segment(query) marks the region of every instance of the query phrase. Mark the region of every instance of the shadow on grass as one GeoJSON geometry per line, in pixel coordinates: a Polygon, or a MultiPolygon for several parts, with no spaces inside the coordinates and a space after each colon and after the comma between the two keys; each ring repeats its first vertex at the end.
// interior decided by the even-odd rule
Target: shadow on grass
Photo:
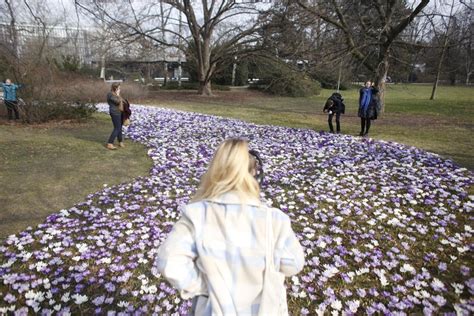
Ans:
{"type": "Polygon", "coordinates": [[[106,143],[113,129],[112,121],[108,115],[102,114],[96,114],[93,119],[87,123],[88,128],[80,129],[72,128],[68,127],[60,128],[60,131],[66,136],[76,138],[76,139],[88,142],[95,143],[103,147],[106,143]]]}

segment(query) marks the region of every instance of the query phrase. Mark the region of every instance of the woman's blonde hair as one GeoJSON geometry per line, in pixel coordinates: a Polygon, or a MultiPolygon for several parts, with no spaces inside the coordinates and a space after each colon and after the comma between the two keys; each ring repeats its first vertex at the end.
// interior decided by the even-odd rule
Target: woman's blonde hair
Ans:
{"type": "Polygon", "coordinates": [[[193,202],[205,199],[210,199],[230,191],[235,191],[243,199],[259,199],[259,195],[260,191],[258,183],[253,176],[255,165],[255,160],[250,159],[248,149],[248,142],[245,140],[233,138],[226,140],[220,144],[216,151],[207,171],[203,176],[199,187],[195,195],[192,200],[193,202]]]}

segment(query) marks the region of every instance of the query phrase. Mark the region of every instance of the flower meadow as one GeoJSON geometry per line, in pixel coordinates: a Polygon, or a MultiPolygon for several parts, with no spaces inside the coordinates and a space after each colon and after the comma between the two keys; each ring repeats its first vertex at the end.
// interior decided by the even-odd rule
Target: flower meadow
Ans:
{"type": "MultiPolygon", "coordinates": [[[[8,237],[0,249],[0,314],[31,315],[105,314],[112,315],[185,315],[192,303],[182,300],[152,266],[159,247],[179,217],[179,208],[189,201],[218,144],[227,137],[242,137],[250,140],[250,147],[259,151],[264,161],[265,178],[262,187],[262,199],[287,213],[306,252],[306,265],[302,272],[286,281],[289,306],[292,315],[319,315],[385,314],[390,315],[425,314],[468,315],[474,313],[473,236],[473,216],[472,173],[437,155],[400,144],[363,138],[275,126],[261,126],[231,119],[143,106],[134,106],[133,121],[126,133],[127,137],[145,145],[154,164],[148,176],[102,190],[86,197],[84,202],[48,216],[43,224],[8,237]]],[[[106,111],[106,105],[99,105],[101,111],[106,111]]]]}

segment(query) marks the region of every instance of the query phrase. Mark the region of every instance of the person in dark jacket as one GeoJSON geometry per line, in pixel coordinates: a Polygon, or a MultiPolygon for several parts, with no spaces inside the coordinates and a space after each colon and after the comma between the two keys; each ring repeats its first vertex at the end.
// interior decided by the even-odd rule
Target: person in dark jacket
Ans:
{"type": "Polygon", "coordinates": [[[23,86],[20,84],[13,84],[10,79],[6,79],[4,83],[0,83],[0,87],[4,88],[3,89],[3,96],[5,105],[7,109],[8,117],[9,120],[13,120],[13,112],[15,115],[15,120],[19,119],[18,103],[17,94],[17,90],[21,88],[23,86]]]}
{"type": "Polygon", "coordinates": [[[372,81],[367,81],[364,86],[364,87],[360,89],[359,104],[358,116],[361,118],[361,127],[360,136],[367,136],[371,125],[371,120],[376,120],[379,112],[378,89],[374,87],[372,81]]]}
{"type": "Polygon", "coordinates": [[[337,92],[334,92],[328,99],[324,107],[323,112],[327,112],[328,114],[328,120],[329,128],[331,133],[334,133],[334,130],[332,122],[334,115],[336,116],[336,129],[337,133],[340,133],[340,115],[345,113],[345,104],[343,103],[343,99],[341,94],[337,92]]]}
{"type": "Polygon", "coordinates": [[[114,146],[115,137],[116,139],[117,137],[120,147],[124,147],[122,131],[122,124],[123,100],[120,95],[120,83],[113,83],[111,87],[111,91],[107,95],[107,102],[109,105],[109,113],[111,117],[114,128],[109,138],[107,145],[106,144],[107,149],[115,150],[117,147],[114,146]]]}

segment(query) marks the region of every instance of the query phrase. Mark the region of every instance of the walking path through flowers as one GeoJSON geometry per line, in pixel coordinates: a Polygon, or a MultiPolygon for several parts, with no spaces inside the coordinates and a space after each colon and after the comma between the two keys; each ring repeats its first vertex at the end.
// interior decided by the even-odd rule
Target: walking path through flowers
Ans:
{"type": "Polygon", "coordinates": [[[68,210],[62,210],[49,216],[44,223],[8,238],[0,248],[0,314],[24,315],[28,314],[132,314],[185,315],[191,302],[181,300],[177,294],[157,273],[153,266],[156,250],[179,216],[179,207],[189,200],[215,149],[222,140],[229,137],[243,137],[250,140],[250,146],[260,152],[265,163],[264,199],[291,215],[295,230],[306,250],[306,266],[303,272],[287,281],[290,309],[294,314],[313,315],[324,312],[338,314],[380,313],[395,314],[456,312],[465,316],[474,312],[473,239],[474,230],[472,225],[474,196],[469,195],[474,178],[472,173],[439,156],[399,144],[276,126],[259,126],[232,119],[134,105],[134,120],[127,132],[128,137],[146,145],[154,164],[149,176],[100,191],[87,197],[85,201],[68,210]]]}

